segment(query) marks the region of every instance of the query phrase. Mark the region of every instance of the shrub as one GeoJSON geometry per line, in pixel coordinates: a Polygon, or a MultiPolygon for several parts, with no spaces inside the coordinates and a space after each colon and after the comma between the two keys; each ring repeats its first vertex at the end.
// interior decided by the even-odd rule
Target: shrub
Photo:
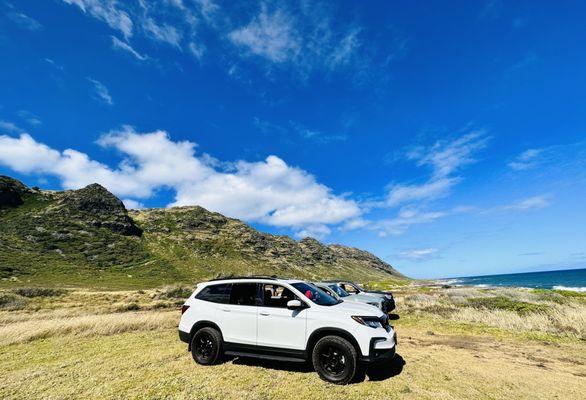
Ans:
{"type": "Polygon", "coordinates": [[[570,298],[574,298],[586,300],[586,293],[568,290],[554,290],[553,292],[558,294],[564,297],[570,298]]]}
{"type": "Polygon", "coordinates": [[[136,311],[140,310],[140,306],[136,303],[127,303],[129,304],[125,304],[119,305],[116,309],[116,311],[121,312],[136,311]]]}
{"type": "Polygon", "coordinates": [[[541,304],[537,304],[513,300],[503,296],[495,296],[497,297],[474,298],[468,299],[468,303],[475,308],[480,308],[492,310],[498,310],[513,311],[519,314],[525,314],[537,312],[546,312],[549,308],[548,306],[541,304]]]}
{"type": "Polygon", "coordinates": [[[191,288],[183,286],[168,286],[164,287],[158,297],[162,298],[171,299],[185,299],[189,297],[193,291],[191,288]]]}
{"type": "Polygon", "coordinates": [[[21,296],[29,298],[38,297],[53,297],[63,295],[66,291],[62,289],[53,288],[31,287],[22,287],[24,288],[19,288],[12,290],[17,294],[21,296]]]}
{"type": "Polygon", "coordinates": [[[11,310],[18,310],[24,308],[27,302],[27,300],[21,296],[11,293],[0,293],[0,309],[11,310]]]}

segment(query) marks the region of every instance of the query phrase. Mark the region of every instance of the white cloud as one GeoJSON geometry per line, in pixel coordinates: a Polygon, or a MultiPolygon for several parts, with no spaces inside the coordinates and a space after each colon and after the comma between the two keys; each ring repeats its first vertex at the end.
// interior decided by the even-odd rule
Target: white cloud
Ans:
{"type": "Polygon", "coordinates": [[[5,135],[0,135],[0,163],[1,163],[20,173],[30,173],[34,172],[41,173],[45,173],[50,171],[51,165],[55,165],[60,159],[60,153],[36,141],[29,135],[23,132],[18,139],[5,135]]]}
{"type": "Polygon", "coordinates": [[[142,26],[146,33],[148,37],[157,41],[166,43],[171,45],[177,48],[181,48],[180,43],[182,38],[182,34],[180,30],[174,26],[166,24],[158,24],[151,18],[146,18],[143,23],[142,26]]]}
{"type": "Polygon", "coordinates": [[[205,48],[202,44],[198,44],[193,42],[190,42],[188,46],[189,50],[194,57],[199,60],[201,60],[202,59],[205,52],[205,48]]]}
{"type": "Polygon", "coordinates": [[[320,224],[316,225],[311,225],[304,229],[300,231],[296,232],[296,236],[299,238],[311,237],[321,239],[325,237],[331,233],[331,229],[326,226],[327,225],[320,224]]]}
{"type": "Polygon", "coordinates": [[[543,195],[536,196],[520,199],[510,204],[501,207],[499,208],[503,210],[522,211],[526,211],[539,209],[547,207],[551,205],[551,202],[548,197],[549,196],[543,195]]]}
{"type": "Polygon", "coordinates": [[[269,12],[268,8],[266,4],[262,4],[260,12],[250,23],[243,27],[233,31],[228,35],[233,43],[246,49],[253,54],[266,58],[271,61],[278,63],[291,60],[296,58],[300,50],[301,44],[299,35],[295,28],[295,22],[292,16],[279,9],[269,12]]]}
{"type": "Polygon", "coordinates": [[[87,78],[87,80],[93,84],[94,90],[96,95],[99,100],[108,105],[113,105],[113,101],[112,97],[109,92],[108,88],[99,81],[96,80],[91,78],[87,78]]]}
{"type": "Polygon", "coordinates": [[[360,34],[360,29],[353,29],[344,36],[337,47],[334,48],[332,52],[329,56],[328,63],[331,67],[335,67],[346,64],[351,60],[356,51],[360,48],[361,44],[358,38],[359,32],[360,34]]]}
{"type": "Polygon", "coordinates": [[[437,257],[439,249],[430,247],[431,248],[411,249],[403,251],[398,254],[399,257],[416,261],[423,261],[431,259],[437,257]]]}
{"type": "Polygon", "coordinates": [[[389,192],[387,202],[388,206],[395,206],[403,203],[431,199],[435,199],[443,197],[447,195],[452,187],[460,181],[460,178],[455,177],[453,178],[443,178],[436,180],[432,180],[420,185],[396,185],[392,186],[389,192]]]}
{"type": "Polygon", "coordinates": [[[113,42],[114,49],[127,51],[138,59],[145,57],[130,46],[129,39],[135,35],[140,35],[153,41],[166,43],[178,50],[190,53],[200,61],[205,53],[216,57],[232,77],[242,75],[230,73],[241,60],[268,61],[261,65],[269,75],[275,65],[293,70],[298,78],[306,79],[314,71],[352,70],[352,82],[361,83],[376,76],[380,77],[388,65],[381,61],[381,55],[395,52],[398,43],[394,39],[379,48],[366,47],[362,36],[365,28],[359,25],[353,16],[340,21],[333,5],[304,2],[275,3],[260,0],[243,22],[229,13],[233,7],[222,8],[212,0],[169,0],[153,2],[141,0],[126,1],[116,0],[61,0],[66,3],[75,6],[84,13],[107,24],[122,35],[123,40],[113,42]],[[208,49],[201,38],[209,39],[214,45],[208,49]]]}
{"type": "Polygon", "coordinates": [[[515,160],[509,163],[508,166],[514,170],[519,171],[530,169],[537,165],[537,161],[538,156],[542,153],[543,149],[528,149],[516,157],[515,160]]]}
{"type": "Polygon", "coordinates": [[[29,111],[25,110],[19,110],[17,113],[18,116],[23,119],[29,124],[33,126],[38,126],[42,124],[42,121],[34,114],[29,111]]]}
{"type": "Polygon", "coordinates": [[[90,159],[86,154],[70,149],[60,152],[34,140],[31,136],[24,134],[17,138],[0,135],[0,163],[18,172],[28,174],[52,175],[58,177],[65,188],[78,188],[94,182],[100,183],[119,196],[137,201],[150,198],[160,187],[175,190],[175,200],[171,205],[200,205],[206,208],[249,221],[295,229],[299,235],[326,235],[330,227],[359,218],[361,211],[357,203],[342,196],[333,194],[330,188],[317,182],[315,177],[303,170],[289,165],[276,156],[268,156],[265,160],[255,162],[239,161],[230,164],[230,169],[221,168],[226,164],[204,155],[196,155],[194,143],[186,141],[175,142],[163,131],[139,133],[128,127],[103,135],[98,144],[105,148],[114,148],[124,155],[123,160],[116,169],[90,159]]]}
{"type": "MultiPolygon", "coordinates": [[[[246,56],[254,55],[264,59],[274,64],[293,66],[301,76],[306,76],[310,71],[318,69],[329,71],[348,65],[362,47],[359,37],[362,29],[353,24],[341,25],[335,24],[330,10],[322,6],[303,3],[297,6],[293,4],[279,5],[272,3],[262,2],[257,13],[245,24],[232,30],[228,35],[231,42],[246,56]]],[[[363,53],[361,62],[366,62],[367,55],[363,53]]]]}
{"type": "Polygon", "coordinates": [[[112,42],[112,47],[116,49],[122,50],[127,52],[133,56],[137,59],[141,61],[145,61],[148,57],[139,53],[131,46],[127,43],[119,39],[114,36],[111,36],[112,42]]]}
{"type": "Polygon", "coordinates": [[[9,12],[7,15],[11,20],[22,28],[31,31],[36,31],[41,29],[44,27],[38,21],[31,17],[23,13],[19,12],[9,12]]]}
{"type": "Polygon", "coordinates": [[[138,201],[131,199],[127,199],[129,198],[125,199],[122,199],[122,201],[127,209],[135,209],[135,210],[144,208],[144,204],[138,201]]]}
{"type": "Polygon", "coordinates": [[[119,8],[117,0],[62,0],[68,4],[72,4],[78,6],[83,12],[107,23],[111,28],[119,31],[127,38],[131,37],[133,33],[133,23],[128,13],[119,8]]]}
{"type": "Polygon", "coordinates": [[[15,124],[13,122],[4,120],[0,120],[0,133],[8,133],[6,132],[13,133],[20,133],[25,131],[19,127],[15,124]]]}
{"type": "Polygon", "coordinates": [[[304,139],[310,140],[319,143],[324,144],[328,144],[333,142],[344,141],[349,137],[345,134],[327,134],[319,130],[315,129],[310,129],[298,122],[290,120],[289,122],[292,128],[298,135],[304,139]]]}
{"type": "Polygon", "coordinates": [[[414,161],[420,166],[429,166],[432,170],[431,177],[423,184],[399,184],[391,185],[387,198],[387,205],[394,206],[415,201],[423,201],[434,200],[446,196],[454,186],[463,179],[458,176],[452,176],[463,167],[476,161],[472,154],[486,146],[488,139],[483,131],[474,131],[463,135],[452,141],[439,141],[430,147],[419,146],[407,152],[407,159],[414,161]]]}
{"type": "Polygon", "coordinates": [[[443,211],[422,211],[413,207],[404,207],[399,210],[398,215],[394,218],[378,220],[372,223],[369,228],[378,232],[380,236],[395,235],[400,235],[407,231],[411,226],[421,224],[429,223],[448,215],[448,213],[443,211]]]}
{"type": "Polygon", "coordinates": [[[463,135],[452,141],[439,141],[429,147],[418,147],[410,151],[407,156],[410,159],[416,161],[419,166],[431,166],[433,170],[433,178],[443,178],[456,172],[464,166],[472,163],[476,161],[473,155],[475,151],[482,149],[486,146],[488,138],[483,131],[476,130],[463,135]]]}

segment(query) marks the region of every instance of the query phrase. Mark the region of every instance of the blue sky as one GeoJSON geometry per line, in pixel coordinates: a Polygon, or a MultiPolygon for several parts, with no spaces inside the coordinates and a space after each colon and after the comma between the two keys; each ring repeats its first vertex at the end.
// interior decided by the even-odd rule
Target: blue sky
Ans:
{"type": "Polygon", "coordinates": [[[585,267],[586,255],[586,69],[584,3],[520,2],[485,1],[435,2],[374,1],[288,2],[193,0],[137,1],[84,0],[22,1],[0,2],[0,172],[48,189],[77,188],[98,181],[124,200],[128,207],[159,207],[196,204],[244,220],[264,231],[301,237],[309,235],[330,242],[366,248],[412,277],[440,277],[585,267]]]}

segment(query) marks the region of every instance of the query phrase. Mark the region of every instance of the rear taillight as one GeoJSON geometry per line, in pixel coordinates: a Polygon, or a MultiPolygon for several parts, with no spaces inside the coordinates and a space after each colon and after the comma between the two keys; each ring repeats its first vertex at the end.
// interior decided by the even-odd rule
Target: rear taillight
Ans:
{"type": "Polygon", "coordinates": [[[182,315],[188,310],[190,306],[188,305],[183,305],[181,308],[181,313],[182,315]]]}

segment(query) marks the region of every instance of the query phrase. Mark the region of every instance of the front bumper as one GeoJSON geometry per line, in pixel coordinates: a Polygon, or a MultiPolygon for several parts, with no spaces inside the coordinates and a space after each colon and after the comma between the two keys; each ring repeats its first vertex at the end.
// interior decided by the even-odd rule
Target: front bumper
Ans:
{"type": "Polygon", "coordinates": [[[369,348],[369,356],[363,356],[360,358],[361,362],[368,364],[376,364],[384,362],[393,359],[396,353],[397,338],[396,331],[393,335],[392,342],[385,337],[375,337],[371,338],[369,348]],[[388,347],[387,342],[391,342],[392,346],[388,347]]]}

